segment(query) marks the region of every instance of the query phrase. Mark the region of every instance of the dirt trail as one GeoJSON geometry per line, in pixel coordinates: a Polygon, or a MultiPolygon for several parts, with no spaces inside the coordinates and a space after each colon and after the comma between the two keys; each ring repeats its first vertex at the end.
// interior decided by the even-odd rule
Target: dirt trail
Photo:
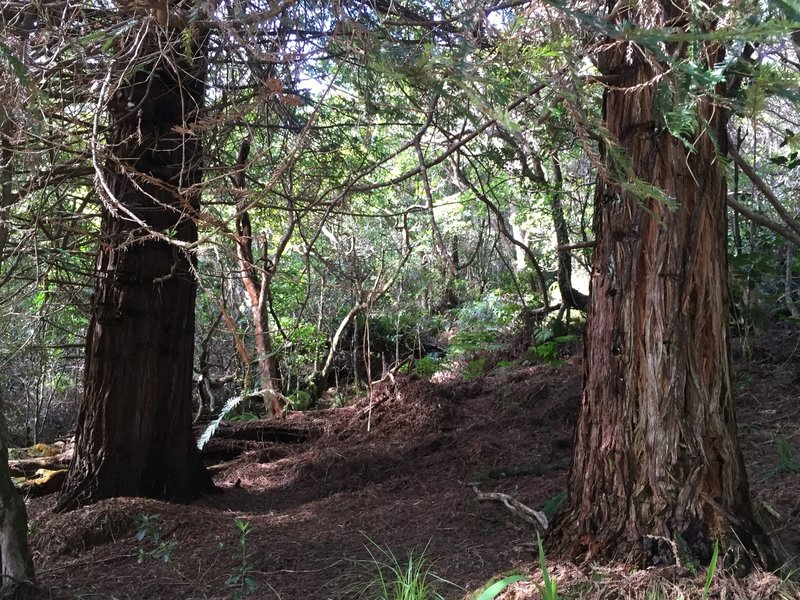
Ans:
{"type": "MultiPolygon", "coordinates": [[[[247,536],[248,565],[259,588],[248,597],[289,600],[353,598],[367,568],[368,548],[372,542],[403,557],[409,550],[426,551],[437,574],[465,589],[475,589],[493,575],[535,561],[534,529],[496,502],[477,502],[470,483],[479,479],[481,491],[502,491],[536,509],[564,489],[571,434],[579,406],[581,371],[579,356],[572,356],[562,367],[533,366],[502,369],[470,383],[438,375],[433,382],[408,376],[375,388],[369,431],[367,401],[345,408],[288,415],[280,426],[315,433],[303,441],[264,442],[232,462],[215,477],[222,491],[186,507],[143,499],[115,499],[59,516],[49,511],[53,496],[30,501],[32,544],[45,598],[189,599],[233,597],[234,589],[225,583],[241,564],[234,518],[243,517],[253,528],[247,536]],[[159,543],[135,540],[140,515],[158,515],[159,543]],[[140,550],[153,554],[138,564],[140,550]],[[168,562],[158,560],[168,550],[168,562]]],[[[800,352],[789,333],[782,342],[769,341],[758,360],[739,370],[739,421],[754,494],[780,517],[781,541],[788,553],[800,553],[797,516],[800,511],[800,475],[780,467],[775,442],[779,437],[800,450],[800,425],[795,415],[800,394],[800,352]]],[[[458,588],[443,588],[445,597],[462,598],[458,588]]]]}

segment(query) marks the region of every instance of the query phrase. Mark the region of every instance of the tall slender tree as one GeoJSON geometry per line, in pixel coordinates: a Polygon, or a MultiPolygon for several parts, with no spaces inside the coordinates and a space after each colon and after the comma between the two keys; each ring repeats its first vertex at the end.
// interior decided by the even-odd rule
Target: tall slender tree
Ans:
{"type": "Polygon", "coordinates": [[[204,98],[205,44],[198,38],[187,44],[187,36],[150,21],[135,33],[142,49],[133,68],[128,68],[114,89],[104,86],[110,121],[106,161],[99,163],[99,139],[92,139],[99,192],[103,200],[101,240],[97,258],[97,278],[87,339],[83,401],[79,413],[75,454],[57,505],[58,511],[112,496],[138,495],[186,501],[212,489],[213,484],[199,458],[191,429],[192,374],[195,306],[194,258],[192,244],[196,241],[202,159],[202,147],[198,125],[204,98]]]}
{"type": "MultiPolygon", "coordinates": [[[[33,596],[34,567],[27,540],[28,521],[25,503],[20,492],[13,484],[8,463],[8,434],[4,406],[4,402],[0,398],[0,579],[0,597],[21,599],[33,596]]],[[[7,220],[7,211],[13,201],[12,191],[13,173],[13,155],[14,149],[11,141],[14,130],[12,115],[9,110],[0,110],[0,267],[3,266],[10,229],[7,220]]]]}
{"type": "Polygon", "coordinates": [[[708,562],[716,539],[730,558],[741,557],[744,563],[767,561],[769,552],[753,515],[742,454],[738,445],[731,387],[726,280],[726,181],[718,151],[725,139],[726,115],[711,91],[691,97],[686,81],[674,68],[679,61],[697,60],[697,70],[710,69],[724,57],[720,42],[702,41],[714,26],[713,18],[694,13],[694,5],[685,1],[650,0],[641,4],[615,3],[609,21],[688,32],[700,24],[698,42],[674,41],[648,51],[645,44],[609,39],[599,54],[598,66],[607,85],[604,97],[604,122],[609,138],[602,149],[607,169],[598,178],[595,201],[596,246],[592,269],[591,302],[585,349],[585,382],[568,486],[569,499],[555,532],[556,541],[572,556],[586,558],[635,558],[646,564],[678,562],[682,551],[708,562]],[[684,109],[694,116],[695,129],[680,134],[668,124],[665,111],[684,109]]]}

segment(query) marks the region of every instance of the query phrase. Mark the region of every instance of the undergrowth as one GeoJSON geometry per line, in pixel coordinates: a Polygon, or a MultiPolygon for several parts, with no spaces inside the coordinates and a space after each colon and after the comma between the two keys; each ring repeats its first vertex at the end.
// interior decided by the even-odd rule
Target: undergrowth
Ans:
{"type": "Polygon", "coordinates": [[[235,526],[238,537],[237,562],[225,584],[233,589],[233,600],[240,600],[246,595],[254,593],[258,588],[258,584],[253,573],[254,567],[252,563],[250,554],[248,550],[247,537],[252,531],[252,526],[249,521],[239,517],[235,518],[235,526]]]}
{"type": "Polygon", "coordinates": [[[177,542],[173,540],[163,540],[163,524],[159,514],[141,514],[135,518],[137,525],[137,531],[135,535],[135,540],[140,543],[137,560],[140,565],[147,560],[151,560],[163,562],[168,562],[172,553],[177,548],[177,542]]]}
{"type": "Polygon", "coordinates": [[[440,588],[458,589],[463,591],[459,586],[436,575],[432,569],[432,563],[427,554],[427,545],[420,553],[410,549],[404,558],[399,558],[391,549],[383,547],[370,540],[366,548],[370,558],[359,562],[365,573],[354,590],[355,598],[367,600],[445,600],[450,596],[445,596],[440,593],[440,588]]]}
{"type": "Polygon", "coordinates": [[[800,596],[800,589],[791,579],[793,572],[782,577],[772,573],[756,570],[743,579],[719,570],[719,545],[715,544],[711,559],[703,574],[675,578],[675,571],[669,567],[631,570],[629,565],[592,566],[590,575],[571,563],[547,564],[541,537],[537,533],[538,564],[529,577],[518,574],[502,574],[464,600],[494,600],[505,598],[510,586],[517,584],[509,597],[518,600],[603,600],[708,600],[712,599],[739,600],[797,600],[800,596]],[[554,572],[558,575],[558,585],[554,572]]]}

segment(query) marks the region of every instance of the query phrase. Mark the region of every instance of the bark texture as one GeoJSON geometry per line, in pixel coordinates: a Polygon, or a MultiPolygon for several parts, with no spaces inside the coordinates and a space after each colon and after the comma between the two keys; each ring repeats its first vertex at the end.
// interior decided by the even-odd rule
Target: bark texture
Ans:
{"type": "Polygon", "coordinates": [[[104,203],[96,285],[86,347],[84,394],[78,418],[76,446],[69,473],[56,506],[59,511],[113,496],[146,496],[187,502],[214,487],[200,460],[191,428],[192,373],[195,305],[194,256],[186,245],[197,240],[195,217],[199,207],[202,148],[199,137],[190,130],[200,115],[204,91],[202,43],[191,62],[185,56],[185,46],[176,38],[167,46],[163,38],[154,62],[135,69],[110,101],[111,130],[108,161],[99,178],[104,203]]]}
{"type": "MultiPolygon", "coordinates": [[[[605,92],[604,113],[608,134],[619,146],[603,148],[608,170],[598,178],[595,213],[596,246],[593,263],[590,311],[585,350],[585,382],[568,486],[568,507],[559,515],[553,542],[573,557],[586,560],[601,558],[627,559],[646,564],[681,564],[691,560],[708,563],[716,539],[728,563],[738,558],[743,566],[768,560],[760,528],[754,520],[742,456],[737,440],[730,372],[726,275],[726,181],[716,158],[715,140],[724,140],[724,111],[705,96],[696,105],[699,126],[690,149],[664,127],[664,93],[678,93],[677,82],[669,81],[668,69],[638,47],[620,42],[607,45],[599,60],[600,71],[615,83],[605,92]],[[676,207],[632,191],[630,175],[663,190],[676,207]],[[627,178],[622,172],[620,154],[628,157],[627,178]]],[[[619,17],[658,26],[684,26],[690,9],[671,2],[643,4],[639,14],[621,3],[614,11],[619,17]]],[[[719,46],[704,46],[706,64],[715,64],[722,58],[719,46]]],[[[682,48],[674,44],[667,52],[680,53],[682,48]]]]}
{"type": "Polygon", "coordinates": [[[4,415],[0,415],[0,575],[3,579],[0,583],[0,598],[11,598],[17,600],[34,597],[34,569],[27,539],[27,516],[25,503],[20,493],[13,485],[8,463],[8,447],[4,415]]]}

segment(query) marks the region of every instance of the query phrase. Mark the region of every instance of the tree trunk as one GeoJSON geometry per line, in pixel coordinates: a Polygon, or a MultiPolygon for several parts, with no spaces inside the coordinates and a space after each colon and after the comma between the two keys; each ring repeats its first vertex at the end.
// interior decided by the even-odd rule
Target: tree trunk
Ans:
{"type": "Polygon", "coordinates": [[[177,36],[167,48],[162,45],[152,62],[136,68],[110,101],[111,125],[110,158],[99,178],[104,205],[96,284],[86,346],[84,394],[78,417],[75,454],[55,510],[64,510],[112,496],[145,496],[186,502],[214,488],[200,459],[191,427],[192,374],[195,310],[195,256],[187,245],[197,240],[196,214],[199,208],[202,150],[199,137],[191,132],[202,108],[204,89],[204,43],[189,62],[184,55],[185,46],[177,36]]]}
{"type": "Polygon", "coordinates": [[[563,191],[563,177],[559,160],[555,154],[552,158],[553,174],[553,188],[549,194],[550,205],[558,249],[557,279],[562,302],[563,309],[573,308],[584,311],[589,307],[589,297],[572,287],[572,258],[569,250],[563,249],[570,244],[569,233],[561,199],[563,191]]]}
{"type": "Polygon", "coordinates": [[[238,260],[241,279],[249,300],[254,330],[260,390],[267,416],[275,416],[281,414],[283,407],[279,372],[268,321],[268,305],[269,289],[280,259],[294,229],[294,220],[291,204],[289,208],[289,222],[283,237],[271,261],[267,256],[267,240],[264,239],[263,271],[260,280],[254,260],[252,228],[245,191],[245,172],[251,144],[248,138],[241,142],[234,179],[237,196],[236,239],[238,260]]]}
{"type": "MultiPolygon", "coordinates": [[[[712,139],[725,140],[723,110],[704,96],[696,107],[702,129],[693,136],[691,149],[665,129],[657,94],[670,90],[667,69],[637,46],[613,42],[600,54],[599,69],[615,84],[605,92],[604,113],[608,133],[618,146],[613,153],[609,141],[603,149],[608,170],[599,177],[595,200],[596,247],[593,262],[591,302],[585,349],[585,381],[568,485],[568,505],[558,519],[554,533],[555,547],[577,559],[632,559],[643,564],[681,563],[688,557],[708,564],[716,539],[726,563],[740,558],[744,567],[767,560],[762,533],[753,516],[742,455],[737,441],[730,375],[726,254],[726,184],[712,139]],[[672,210],[662,200],[633,192],[633,176],[662,190],[676,205],[672,210]],[[620,172],[619,152],[630,161],[625,173],[620,172]]],[[[658,28],[677,16],[678,6],[667,1],[649,6],[658,28]]],[[[703,47],[708,65],[719,63],[722,53],[718,44],[703,47]]],[[[619,18],[639,19],[626,4],[614,9],[619,18]]]]}
{"type": "MultiPolygon", "coordinates": [[[[27,540],[27,518],[26,507],[20,493],[13,485],[8,460],[8,439],[4,408],[0,404],[0,577],[0,598],[24,599],[33,595],[34,568],[27,540]]],[[[10,234],[10,228],[7,220],[9,207],[13,204],[13,157],[14,151],[11,139],[14,131],[14,126],[10,116],[2,112],[0,116],[0,268],[5,261],[5,250],[10,234]]]]}
{"type": "MultiPolygon", "coordinates": [[[[732,229],[733,237],[733,243],[736,256],[740,256],[743,252],[743,245],[741,233],[741,229],[739,211],[733,210],[733,225],[732,229]]],[[[733,195],[734,200],[740,202],[740,195],[739,191],[740,187],[740,167],[734,160],[734,169],[733,182],[734,186],[733,195]]],[[[737,128],[736,147],[737,152],[741,150],[741,146],[743,139],[741,133],[741,127],[737,128]]]]}
{"type": "Polygon", "coordinates": [[[27,541],[27,517],[25,504],[20,493],[13,485],[8,467],[8,456],[7,439],[4,425],[0,441],[0,573],[2,580],[0,587],[0,597],[18,599],[33,597],[33,586],[34,568],[27,541]]]}

